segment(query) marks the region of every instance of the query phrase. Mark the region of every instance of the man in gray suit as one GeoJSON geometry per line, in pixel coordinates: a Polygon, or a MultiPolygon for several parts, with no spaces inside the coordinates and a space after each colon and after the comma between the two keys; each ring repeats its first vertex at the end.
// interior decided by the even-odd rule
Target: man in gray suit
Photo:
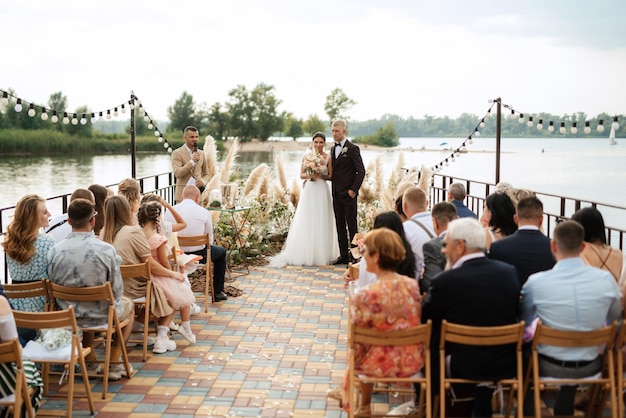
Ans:
{"type": "Polygon", "coordinates": [[[455,207],[451,202],[439,202],[432,207],[431,214],[436,237],[427,242],[423,245],[424,263],[424,270],[422,279],[420,281],[420,290],[422,293],[427,291],[433,278],[445,269],[446,261],[445,255],[441,252],[443,245],[443,238],[447,230],[448,223],[459,217],[455,207]]]}

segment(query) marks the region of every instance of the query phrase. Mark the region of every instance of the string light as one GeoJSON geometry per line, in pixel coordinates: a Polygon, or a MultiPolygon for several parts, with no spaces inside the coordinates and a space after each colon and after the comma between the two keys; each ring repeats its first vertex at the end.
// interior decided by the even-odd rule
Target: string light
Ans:
{"type": "Polygon", "coordinates": [[[479,137],[480,136],[480,132],[479,132],[478,128],[475,128],[473,135],[476,137],[479,137]]]}
{"type": "Polygon", "coordinates": [[[101,121],[103,120],[103,113],[101,110],[99,113],[98,120],[101,121]]]}
{"type": "Polygon", "coordinates": [[[613,120],[612,127],[614,130],[618,130],[619,129],[619,125],[618,118],[616,115],[613,120]]]}
{"type": "Polygon", "coordinates": [[[87,121],[86,116],[87,115],[83,113],[81,118],[80,120],[80,124],[82,125],[86,125],[87,121]]]}
{"type": "Polygon", "coordinates": [[[119,114],[117,106],[116,108],[115,106],[113,116],[118,117],[119,114]]]}
{"type": "Polygon", "coordinates": [[[485,124],[484,117],[479,124],[480,128],[484,128],[485,126],[485,124]]]}
{"type": "Polygon", "coordinates": [[[42,112],[40,118],[41,116],[41,120],[45,121],[48,120],[48,114],[46,108],[42,108],[42,112]]]}
{"type": "Polygon", "coordinates": [[[533,125],[533,118],[531,115],[528,120],[527,125],[528,127],[532,127],[533,125]]]}
{"type": "Polygon", "coordinates": [[[64,116],[62,122],[67,125],[70,122],[69,119],[67,112],[64,112],[64,116]]]}
{"type": "Polygon", "coordinates": [[[106,119],[109,120],[111,119],[111,112],[109,108],[107,111],[106,119]]]}
{"type": "Polygon", "coordinates": [[[58,122],[58,118],[57,111],[55,110],[53,110],[53,114],[51,118],[51,122],[53,123],[57,123],[58,122]]]}
{"type": "Polygon", "coordinates": [[[539,121],[537,125],[537,129],[540,130],[544,129],[543,128],[543,120],[541,119],[539,119],[539,121]]]}
{"type": "Polygon", "coordinates": [[[590,122],[588,121],[585,122],[584,133],[587,134],[591,133],[591,131],[590,122]]]}
{"type": "Polygon", "coordinates": [[[598,121],[597,132],[601,133],[605,131],[604,130],[603,120],[600,120],[598,121]]]}
{"type": "Polygon", "coordinates": [[[17,112],[21,112],[22,110],[22,101],[21,99],[17,99],[16,106],[15,104],[14,110],[17,112]]]}
{"type": "Polygon", "coordinates": [[[95,113],[91,113],[91,123],[95,123],[97,119],[95,113]]]}
{"type": "Polygon", "coordinates": [[[524,115],[525,114],[521,113],[520,112],[518,121],[520,124],[524,123],[524,115]]]}
{"type": "Polygon", "coordinates": [[[553,121],[549,121],[548,131],[552,133],[553,131],[554,133],[554,123],[553,121]]]}
{"type": "Polygon", "coordinates": [[[575,122],[574,121],[570,130],[571,133],[575,135],[576,135],[578,131],[577,127],[577,123],[575,122]]]}
{"type": "Polygon", "coordinates": [[[3,92],[2,98],[0,98],[0,104],[4,105],[2,106],[7,106],[9,102],[8,95],[8,93],[7,92],[3,92]]]}
{"type": "Polygon", "coordinates": [[[77,124],[78,126],[79,121],[76,114],[75,113],[72,117],[71,121],[72,125],[76,126],[77,124]]]}
{"type": "Polygon", "coordinates": [[[125,104],[121,104],[121,113],[125,114],[126,112],[125,104]]]}
{"type": "Polygon", "coordinates": [[[27,113],[29,117],[34,117],[36,114],[36,112],[34,108],[34,105],[31,103],[29,107],[29,109],[27,113]]]}
{"type": "Polygon", "coordinates": [[[566,132],[565,123],[563,122],[561,122],[560,126],[559,131],[561,134],[565,134],[566,132]]]}

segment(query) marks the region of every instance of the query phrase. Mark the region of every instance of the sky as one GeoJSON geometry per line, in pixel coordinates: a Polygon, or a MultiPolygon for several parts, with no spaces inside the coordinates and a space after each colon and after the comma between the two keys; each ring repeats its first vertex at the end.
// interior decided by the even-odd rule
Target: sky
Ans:
{"type": "Polygon", "coordinates": [[[12,89],[17,97],[45,106],[51,94],[61,91],[68,99],[68,111],[86,105],[93,111],[111,109],[128,100],[133,90],[153,120],[167,120],[167,110],[185,91],[192,95],[197,105],[227,102],[229,91],[243,84],[249,91],[261,82],[275,87],[275,96],[282,101],[278,109],[304,119],[313,114],[325,119],[324,104],[332,89],[340,88],[357,104],[347,113],[350,119],[360,121],[393,114],[403,117],[483,115],[489,107],[489,100],[497,97],[522,113],[547,112],[558,115],[583,112],[593,117],[602,112],[617,116],[626,113],[626,2],[622,0],[533,0],[515,2],[496,0],[195,0],[115,0],[99,1],[0,0],[3,35],[0,40],[0,90],[12,89]]]}

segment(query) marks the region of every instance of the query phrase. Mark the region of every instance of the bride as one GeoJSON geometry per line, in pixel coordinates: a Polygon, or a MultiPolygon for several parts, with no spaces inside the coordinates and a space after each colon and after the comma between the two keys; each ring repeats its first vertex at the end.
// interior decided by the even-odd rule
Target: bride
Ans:
{"type": "Polygon", "coordinates": [[[283,251],[275,257],[270,258],[270,267],[281,267],[286,264],[293,265],[327,265],[336,258],[339,253],[330,192],[326,180],[330,180],[332,176],[332,166],[330,162],[330,154],[324,151],[325,135],[321,132],[317,132],[312,136],[313,150],[303,157],[300,176],[304,181],[302,193],[290,227],[283,251]]]}

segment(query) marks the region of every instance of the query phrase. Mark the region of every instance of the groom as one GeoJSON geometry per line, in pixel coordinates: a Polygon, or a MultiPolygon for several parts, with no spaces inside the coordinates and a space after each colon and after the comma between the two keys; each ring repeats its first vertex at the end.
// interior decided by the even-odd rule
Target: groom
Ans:
{"type": "Polygon", "coordinates": [[[346,139],[346,122],[340,118],[332,122],[331,130],[335,145],[331,151],[332,159],[332,186],[333,206],[336,224],[340,253],[340,257],[332,263],[335,265],[346,264],[350,261],[349,248],[352,240],[357,231],[357,196],[365,175],[365,171],[359,148],[346,139]],[[346,227],[349,233],[348,237],[346,227]]]}

